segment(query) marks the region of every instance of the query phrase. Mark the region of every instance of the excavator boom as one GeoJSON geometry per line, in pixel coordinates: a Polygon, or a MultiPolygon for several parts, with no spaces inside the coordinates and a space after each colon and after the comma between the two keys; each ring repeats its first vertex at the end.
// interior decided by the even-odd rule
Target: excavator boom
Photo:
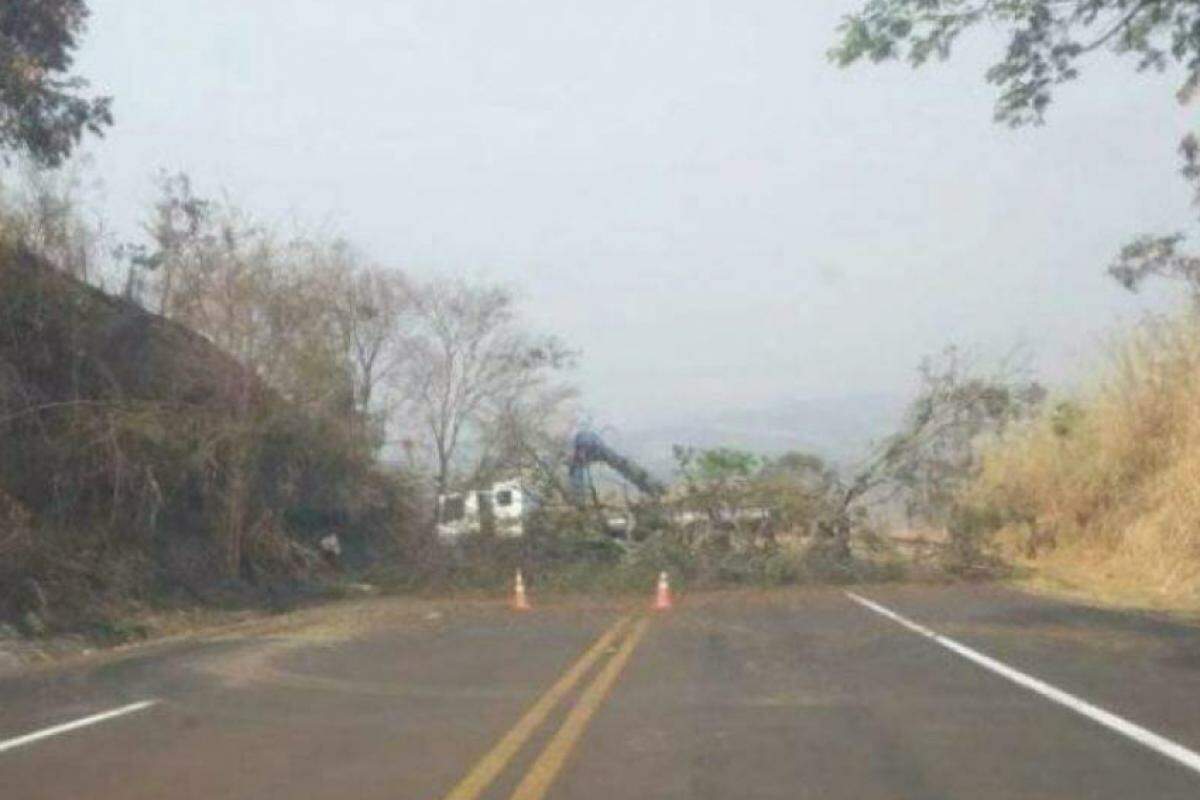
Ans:
{"type": "Polygon", "coordinates": [[[573,450],[569,470],[570,486],[575,502],[582,505],[586,502],[588,483],[587,477],[589,466],[594,463],[604,463],[635,486],[642,493],[649,496],[659,496],[665,493],[666,487],[650,475],[647,471],[609,447],[594,432],[582,431],[575,436],[573,450]]]}

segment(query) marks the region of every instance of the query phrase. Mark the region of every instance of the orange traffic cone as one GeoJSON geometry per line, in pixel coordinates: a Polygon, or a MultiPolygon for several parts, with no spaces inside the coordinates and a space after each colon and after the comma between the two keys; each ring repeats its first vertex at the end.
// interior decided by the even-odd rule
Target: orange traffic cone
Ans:
{"type": "Polygon", "coordinates": [[[517,570],[515,579],[514,594],[512,606],[514,610],[522,611],[526,611],[531,609],[526,596],[526,592],[522,574],[520,570],[517,570]]]}
{"type": "Polygon", "coordinates": [[[672,608],[672,602],[667,572],[663,571],[659,575],[654,606],[654,610],[666,610],[672,608]]]}

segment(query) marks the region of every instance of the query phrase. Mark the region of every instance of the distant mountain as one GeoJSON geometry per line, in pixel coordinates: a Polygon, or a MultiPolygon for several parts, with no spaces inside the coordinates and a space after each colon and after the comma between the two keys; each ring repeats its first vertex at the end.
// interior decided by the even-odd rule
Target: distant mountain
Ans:
{"type": "Polygon", "coordinates": [[[692,417],[683,416],[670,422],[605,433],[613,446],[661,477],[670,477],[675,465],[671,447],[675,444],[706,448],[723,446],[747,450],[764,455],[777,455],[790,450],[799,450],[818,454],[837,466],[854,464],[868,454],[872,445],[896,430],[903,417],[906,401],[898,396],[876,394],[859,394],[834,397],[793,399],[757,408],[730,409],[716,414],[692,417]]]}

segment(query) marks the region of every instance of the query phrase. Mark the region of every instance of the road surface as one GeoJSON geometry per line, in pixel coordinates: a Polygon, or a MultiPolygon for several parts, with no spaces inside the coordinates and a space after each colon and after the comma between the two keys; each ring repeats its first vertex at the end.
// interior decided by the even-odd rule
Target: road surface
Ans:
{"type": "Polygon", "coordinates": [[[642,605],[557,603],[518,615],[501,604],[381,600],[341,606],[282,631],[244,633],[38,671],[0,681],[0,797],[7,799],[356,798],[614,800],[618,798],[1200,798],[1200,630],[1143,616],[1094,610],[989,587],[888,586],[694,594],[661,613],[642,605]]]}

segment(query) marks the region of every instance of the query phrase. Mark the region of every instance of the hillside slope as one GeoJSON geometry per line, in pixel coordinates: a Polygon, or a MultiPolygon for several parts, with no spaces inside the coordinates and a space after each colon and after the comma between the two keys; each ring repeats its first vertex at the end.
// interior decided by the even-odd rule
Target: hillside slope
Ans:
{"type": "Polygon", "coordinates": [[[132,602],[234,602],[279,595],[312,579],[321,569],[312,544],[325,533],[338,532],[358,558],[387,545],[406,500],[401,489],[375,472],[372,459],[338,421],[313,417],[294,409],[242,365],[190,330],[75,280],[19,248],[0,249],[0,617],[54,629],[83,626],[104,616],[115,605],[132,602]]]}
{"type": "Polygon", "coordinates": [[[967,498],[1001,526],[998,540],[1015,560],[1033,569],[1044,583],[1124,605],[1200,609],[1200,375],[1200,316],[1190,313],[1177,318],[1147,321],[1115,350],[1111,368],[1093,392],[1051,404],[1025,428],[995,443],[986,454],[982,473],[967,498]]]}

